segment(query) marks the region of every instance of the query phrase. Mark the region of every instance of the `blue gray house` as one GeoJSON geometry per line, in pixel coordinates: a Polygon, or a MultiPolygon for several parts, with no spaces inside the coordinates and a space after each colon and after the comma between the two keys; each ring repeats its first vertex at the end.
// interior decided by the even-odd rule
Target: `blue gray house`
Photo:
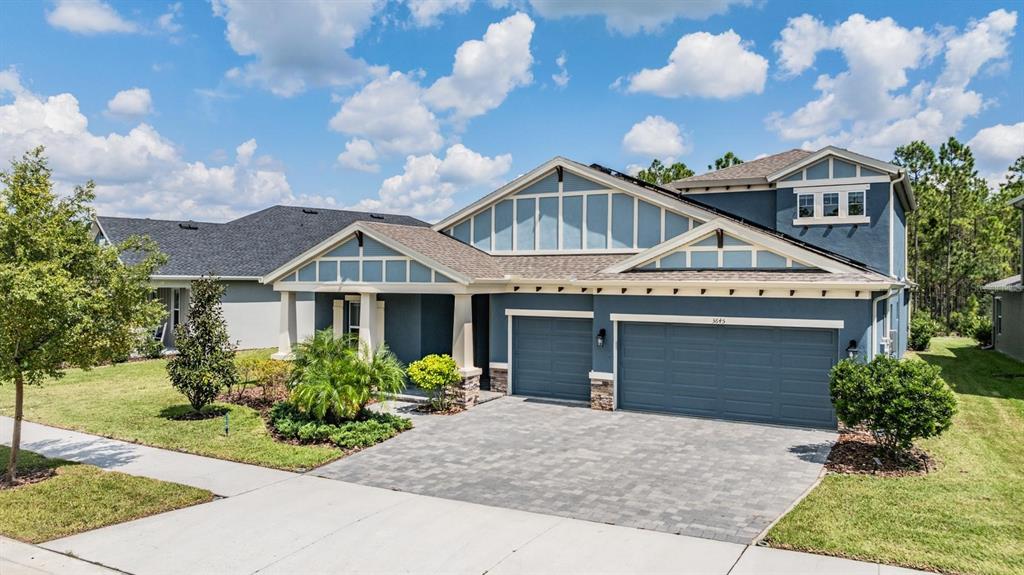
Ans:
{"type": "MultiPolygon", "coordinates": [[[[1024,362],[1024,284],[1021,273],[985,285],[983,289],[992,295],[993,345],[995,349],[1024,362]]],[[[1022,241],[1021,256],[1022,267],[1024,267],[1024,194],[1010,201],[1010,205],[1021,210],[1021,237],[1022,241]]]]}
{"type": "Polygon", "coordinates": [[[169,299],[171,315],[178,323],[189,280],[210,271],[229,282],[224,304],[231,334],[245,347],[277,346],[277,357],[287,357],[296,343],[316,329],[353,332],[371,346],[385,342],[406,362],[434,352],[452,353],[462,371],[461,401],[472,405],[481,386],[502,393],[584,402],[599,410],[627,409],[805,426],[835,426],[827,378],[830,367],[845,356],[902,355],[906,349],[909,303],[906,258],[906,214],[915,207],[912,189],[898,166],[831,146],[815,152],[793,150],[658,187],[603,167],[556,157],[432,226],[408,217],[277,206],[225,224],[97,218],[97,234],[114,243],[133,233],[151,233],[171,260],[152,281],[169,299]]]}

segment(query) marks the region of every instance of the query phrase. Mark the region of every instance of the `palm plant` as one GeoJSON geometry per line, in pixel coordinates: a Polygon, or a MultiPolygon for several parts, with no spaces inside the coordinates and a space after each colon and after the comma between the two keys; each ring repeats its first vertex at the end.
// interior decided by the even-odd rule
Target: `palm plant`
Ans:
{"type": "Polygon", "coordinates": [[[341,421],[355,419],[370,400],[384,400],[404,390],[404,366],[385,344],[373,350],[350,334],[336,338],[330,328],[315,333],[313,337],[297,346],[290,383],[292,402],[309,415],[319,420],[341,421]]]}

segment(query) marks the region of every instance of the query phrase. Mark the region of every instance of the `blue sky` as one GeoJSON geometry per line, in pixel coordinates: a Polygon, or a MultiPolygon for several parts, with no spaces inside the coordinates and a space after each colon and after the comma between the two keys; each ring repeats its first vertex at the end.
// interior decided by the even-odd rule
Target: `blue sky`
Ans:
{"type": "Polygon", "coordinates": [[[471,3],[467,0],[268,4],[235,2],[141,3],[92,1],[6,4],[0,26],[0,151],[6,160],[37,144],[47,145],[60,189],[94,178],[99,211],[109,214],[224,220],[279,202],[400,212],[434,220],[556,155],[627,170],[656,158],[682,161],[698,172],[728,149],[746,160],[791,148],[835,144],[889,160],[894,146],[919,138],[936,145],[951,135],[973,143],[981,173],[996,182],[1010,162],[1024,151],[1024,17],[1017,2],[807,2],[708,0],[694,3],[521,0],[471,3]]]}

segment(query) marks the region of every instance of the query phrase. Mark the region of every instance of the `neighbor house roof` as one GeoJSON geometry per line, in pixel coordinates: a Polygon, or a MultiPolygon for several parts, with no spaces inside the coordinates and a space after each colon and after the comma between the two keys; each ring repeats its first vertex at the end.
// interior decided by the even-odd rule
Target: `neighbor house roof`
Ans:
{"type": "Polygon", "coordinates": [[[983,289],[987,291],[1000,292],[1015,292],[1024,291],[1024,283],[1022,283],[1022,275],[1016,275],[1004,279],[992,282],[983,286],[983,289]]]}
{"type": "MultiPolygon", "coordinates": [[[[116,244],[133,235],[148,236],[156,242],[160,250],[169,257],[168,263],[157,272],[156,277],[194,277],[209,273],[224,277],[257,278],[273,270],[354,222],[367,221],[398,224],[429,229],[428,224],[409,216],[278,205],[268,208],[225,223],[162,220],[100,216],[96,218],[99,228],[109,242],[116,244]]],[[[127,263],[137,262],[142,255],[135,253],[124,253],[121,258],[127,263]]]]}

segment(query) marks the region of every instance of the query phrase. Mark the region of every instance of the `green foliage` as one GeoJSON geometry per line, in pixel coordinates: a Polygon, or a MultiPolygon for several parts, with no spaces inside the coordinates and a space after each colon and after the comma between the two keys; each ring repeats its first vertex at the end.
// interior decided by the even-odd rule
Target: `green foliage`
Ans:
{"type": "Polygon", "coordinates": [[[978,341],[981,346],[991,346],[993,343],[993,326],[991,318],[987,315],[981,317],[976,327],[972,337],[978,341]]]}
{"type": "Polygon", "coordinates": [[[431,405],[438,410],[446,410],[450,407],[451,391],[453,386],[460,382],[462,378],[455,360],[449,355],[432,354],[410,364],[407,371],[408,377],[412,383],[431,394],[431,405]]]}
{"type": "Polygon", "coordinates": [[[636,178],[657,185],[662,185],[667,184],[673,181],[693,176],[694,172],[681,162],[674,163],[670,166],[665,166],[659,159],[654,159],[648,168],[640,170],[636,178]]]}
{"type": "Polygon", "coordinates": [[[896,453],[908,450],[916,439],[937,436],[950,427],[957,405],[953,392],[940,376],[940,368],[917,360],[899,360],[880,354],[867,364],[847,359],[838,363],[830,372],[830,391],[838,419],[848,426],[865,426],[883,448],[896,453]]]}
{"type": "Polygon", "coordinates": [[[291,398],[296,405],[316,420],[337,422],[354,419],[371,400],[385,400],[403,391],[405,386],[404,366],[386,346],[382,345],[373,351],[351,334],[336,338],[330,328],[315,333],[313,337],[297,346],[290,381],[292,387],[291,398]]]}
{"type": "Polygon", "coordinates": [[[238,374],[237,384],[242,389],[252,386],[261,387],[263,396],[266,397],[271,389],[285,386],[289,380],[291,373],[291,366],[290,362],[278,360],[254,354],[250,354],[237,357],[235,363],[238,374]]]}
{"type": "Polygon", "coordinates": [[[354,449],[368,447],[392,437],[412,427],[411,420],[391,414],[365,411],[359,413],[359,418],[343,422],[339,424],[326,423],[316,419],[290,402],[279,402],[270,409],[270,423],[280,436],[287,439],[294,439],[304,443],[332,443],[343,449],[354,449]]]}
{"type": "Polygon", "coordinates": [[[162,355],[164,347],[163,342],[154,338],[152,333],[156,330],[154,329],[140,331],[135,348],[135,352],[140,356],[150,359],[159,359],[162,355]]]}
{"type": "Polygon", "coordinates": [[[924,351],[928,349],[931,338],[935,336],[939,331],[941,327],[926,311],[914,311],[910,324],[910,333],[908,345],[911,350],[918,351],[924,351]]]}
{"type": "Polygon", "coordinates": [[[744,161],[738,157],[731,151],[727,151],[724,155],[716,159],[713,164],[708,164],[708,170],[720,170],[735,165],[744,163],[744,161]]]}
{"type": "Polygon", "coordinates": [[[197,412],[214,400],[224,386],[236,385],[238,375],[234,362],[235,351],[229,340],[220,301],[225,289],[214,277],[204,277],[191,283],[188,321],[178,326],[175,339],[178,355],[168,362],[167,369],[172,385],[188,398],[190,405],[197,412]]]}
{"type": "Polygon", "coordinates": [[[150,300],[149,276],[167,260],[149,239],[129,238],[118,247],[97,244],[91,232],[94,183],[76,187],[70,195],[60,199],[53,191],[51,172],[41,146],[12,162],[10,170],[0,173],[0,360],[0,382],[15,383],[15,419],[8,478],[14,479],[20,439],[24,385],[40,384],[46,377],[59,378],[67,366],[88,368],[117,357],[126,357],[135,345],[137,329],[156,323],[164,312],[159,303],[150,300]],[[118,256],[131,251],[131,265],[122,264],[118,256]]]}

